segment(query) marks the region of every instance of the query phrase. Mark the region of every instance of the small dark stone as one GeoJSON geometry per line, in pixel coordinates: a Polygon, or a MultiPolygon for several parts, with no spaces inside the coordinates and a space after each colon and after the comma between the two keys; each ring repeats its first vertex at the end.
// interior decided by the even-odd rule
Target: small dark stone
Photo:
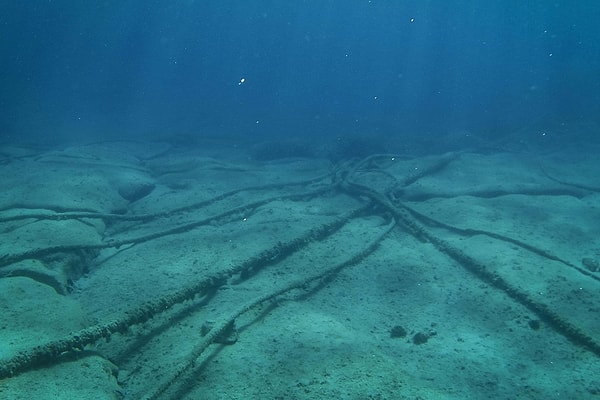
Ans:
{"type": "Polygon", "coordinates": [[[401,326],[399,325],[397,325],[393,327],[390,332],[390,337],[393,338],[402,338],[406,336],[407,335],[407,331],[401,326]]]}
{"type": "Polygon", "coordinates": [[[426,334],[421,332],[417,332],[413,337],[413,343],[417,345],[419,345],[423,344],[427,342],[429,338],[429,335],[426,334]]]}
{"type": "Polygon", "coordinates": [[[213,327],[215,322],[213,321],[205,321],[202,325],[200,331],[202,337],[203,335],[203,337],[207,335],[213,327]]]}
{"type": "Polygon", "coordinates": [[[541,326],[541,324],[539,320],[529,320],[528,323],[529,327],[534,330],[539,330],[541,326]]]}
{"type": "Polygon", "coordinates": [[[587,257],[582,259],[582,264],[583,264],[585,268],[592,272],[596,272],[600,271],[600,263],[597,259],[591,258],[587,258],[587,257]]]}

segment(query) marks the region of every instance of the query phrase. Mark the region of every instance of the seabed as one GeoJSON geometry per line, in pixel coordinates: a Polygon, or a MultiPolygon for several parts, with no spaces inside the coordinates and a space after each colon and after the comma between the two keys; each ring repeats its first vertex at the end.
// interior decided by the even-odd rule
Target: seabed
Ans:
{"type": "Polygon", "coordinates": [[[0,346],[0,397],[7,399],[196,399],[200,398],[231,399],[582,399],[600,395],[600,241],[600,167],[596,155],[465,150],[426,156],[382,154],[337,161],[295,158],[258,162],[217,143],[187,149],[166,143],[109,142],[53,149],[3,146],[0,151],[0,346]]]}

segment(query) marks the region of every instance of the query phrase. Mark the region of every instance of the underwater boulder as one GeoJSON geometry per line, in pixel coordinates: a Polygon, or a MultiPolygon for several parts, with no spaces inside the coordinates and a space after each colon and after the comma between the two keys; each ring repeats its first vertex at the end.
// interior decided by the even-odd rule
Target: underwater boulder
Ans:
{"type": "Polygon", "coordinates": [[[155,188],[155,184],[151,182],[137,181],[131,182],[122,182],[118,188],[118,192],[121,197],[126,200],[130,202],[134,202],[143,198],[150,194],[155,188]]]}

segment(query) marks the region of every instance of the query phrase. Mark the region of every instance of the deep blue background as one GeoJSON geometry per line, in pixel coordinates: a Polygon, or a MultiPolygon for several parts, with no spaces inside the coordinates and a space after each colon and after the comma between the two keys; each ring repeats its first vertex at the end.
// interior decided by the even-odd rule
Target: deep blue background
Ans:
{"type": "Polygon", "coordinates": [[[531,127],[546,127],[579,121],[598,121],[600,113],[600,1],[470,1],[466,0],[412,1],[353,1],[349,0],[275,1],[182,0],[178,1],[121,0],[115,1],[34,0],[21,2],[3,1],[0,7],[0,137],[8,140],[70,138],[92,140],[126,135],[147,136],[177,134],[206,135],[291,135],[295,136],[359,134],[402,135],[406,133],[443,134],[457,129],[503,133],[531,127]]]}

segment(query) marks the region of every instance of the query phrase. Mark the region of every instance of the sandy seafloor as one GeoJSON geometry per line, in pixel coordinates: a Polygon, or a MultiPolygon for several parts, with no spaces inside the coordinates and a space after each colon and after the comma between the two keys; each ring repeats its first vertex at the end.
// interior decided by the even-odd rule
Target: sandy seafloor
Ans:
{"type": "Polygon", "coordinates": [[[145,322],[73,350],[0,381],[0,399],[137,399],[149,396],[172,399],[578,399],[600,398],[600,271],[600,166],[596,149],[554,151],[466,150],[430,156],[382,155],[364,163],[334,163],[324,159],[284,159],[258,162],[230,143],[207,142],[191,148],[164,143],[112,142],[41,149],[4,145],[0,149],[0,367],[18,354],[69,336],[78,330],[117,319],[129,310],[221,273],[229,278],[191,300],[166,307],[145,322]],[[253,300],[351,259],[391,226],[393,214],[379,203],[352,217],[328,236],[302,240],[285,258],[275,250],[249,273],[239,273],[237,267],[370,203],[368,197],[336,184],[348,177],[400,207],[407,207],[429,236],[420,238],[399,222],[371,254],[320,281],[313,281],[255,306],[235,319],[235,328],[202,351],[196,351],[211,328],[253,300]],[[507,287],[479,275],[435,246],[430,237],[464,253],[507,287]],[[122,216],[149,216],[130,221],[122,216]]]}

